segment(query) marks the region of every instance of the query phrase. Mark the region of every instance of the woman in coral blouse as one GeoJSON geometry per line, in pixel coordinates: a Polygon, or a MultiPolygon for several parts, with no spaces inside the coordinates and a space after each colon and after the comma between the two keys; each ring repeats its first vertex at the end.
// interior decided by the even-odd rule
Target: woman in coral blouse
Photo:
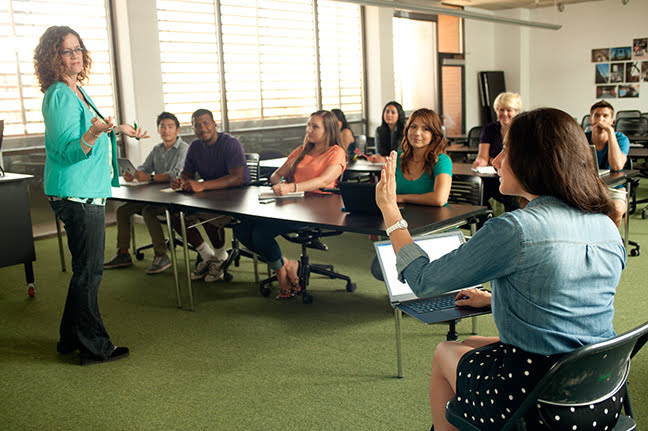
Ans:
{"type": "MultiPolygon", "coordinates": [[[[320,188],[328,188],[335,187],[339,178],[346,167],[346,154],[340,143],[341,139],[337,117],[329,111],[322,110],[311,114],[307,125],[304,143],[290,154],[284,164],[271,175],[270,179],[274,193],[279,196],[294,192],[313,192],[320,193],[320,188]]],[[[240,242],[263,258],[275,272],[281,291],[275,298],[279,300],[291,298],[302,289],[299,283],[299,263],[284,256],[274,237],[297,229],[302,226],[294,222],[284,221],[247,221],[238,224],[233,231],[240,242]]]]}

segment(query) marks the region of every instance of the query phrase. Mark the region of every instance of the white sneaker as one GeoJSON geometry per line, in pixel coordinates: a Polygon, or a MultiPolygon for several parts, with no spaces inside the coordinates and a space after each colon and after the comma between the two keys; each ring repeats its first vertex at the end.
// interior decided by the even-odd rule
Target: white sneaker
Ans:
{"type": "Polygon", "coordinates": [[[211,260],[207,261],[203,260],[197,264],[195,269],[191,274],[191,280],[194,280],[193,281],[202,279],[206,276],[209,269],[211,260]]]}
{"type": "Polygon", "coordinates": [[[224,279],[224,273],[221,268],[224,261],[220,261],[215,258],[209,261],[209,267],[207,273],[204,278],[205,282],[209,283],[224,279]]]}

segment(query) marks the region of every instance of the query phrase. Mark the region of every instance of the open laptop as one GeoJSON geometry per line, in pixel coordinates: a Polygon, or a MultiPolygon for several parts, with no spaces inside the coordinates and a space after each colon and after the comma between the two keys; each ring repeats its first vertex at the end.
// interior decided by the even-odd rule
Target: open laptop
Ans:
{"type": "Polygon", "coordinates": [[[340,182],[339,187],[344,205],[343,210],[353,214],[374,215],[380,215],[381,213],[375,201],[375,183],[361,182],[340,182]]]}
{"type": "Polygon", "coordinates": [[[609,173],[611,171],[608,169],[601,169],[599,166],[597,152],[595,145],[591,144],[590,147],[594,158],[594,162],[599,176],[601,176],[609,173]]]}
{"type": "Polygon", "coordinates": [[[118,164],[120,176],[122,176],[124,172],[128,172],[132,175],[134,176],[136,171],[136,169],[129,159],[123,158],[118,158],[118,164]]]}
{"type": "MultiPolygon", "coordinates": [[[[396,257],[390,240],[374,242],[378,259],[380,263],[391,304],[396,308],[426,324],[431,324],[491,313],[490,307],[481,308],[459,307],[454,302],[458,291],[449,292],[438,296],[423,298],[416,296],[407,283],[403,283],[398,280],[396,265],[396,257]]],[[[413,237],[414,241],[427,253],[431,260],[435,260],[460,246],[466,241],[462,232],[458,230],[425,236],[413,237]]],[[[480,285],[466,287],[482,287],[480,285]]]]}

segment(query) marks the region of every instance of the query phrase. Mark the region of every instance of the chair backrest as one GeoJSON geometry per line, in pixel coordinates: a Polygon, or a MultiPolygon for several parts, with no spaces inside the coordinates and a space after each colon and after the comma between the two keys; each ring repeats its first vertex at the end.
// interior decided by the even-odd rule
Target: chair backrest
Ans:
{"type": "Polygon", "coordinates": [[[619,390],[626,382],[629,371],[630,360],[645,343],[648,338],[648,321],[642,325],[626,333],[606,341],[582,347],[566,355],[553,365],[502,429],[502,431],[513,428],[516,420],[524,416],[528,410],[538,405],[538,401],[545,404],[561,406],[571,406],[593,404],[608,398],[619,390]]]}
{"type": "Polygon", "coordinates": [[[482,130],[482,126],[475,126],[469,130],[469,132],[467,136],[467,142],[468,146],[473,147],[478,147],[482,130]]]}
{"type": "Polygon", "coordinates": [[[591,130],[591,119],[590,114],[585,114],[587,115],[584,115],[582,120],[581,122],[581,126],[584,131],[589,131],[586,129],[590,128],[591,130]]]}
{"type": "Polygon", "coordinates": [[[642,116],[641,111],[637,110],[621,110],[616,112],[616,120],[618,120],[622,118],[639,118],[642,116]]]}
{"type": "Polygon", "coordinates": [[[648,119],[648,112],[643,112],[641,115],[642,118],[644,118],[648,119]]]}
{"type": "Polygon", "coordinates": [[[452,176],[452,183],[449,198],[449,202],[454,203],[477,205],[483,205],[483,185],[481,177],[470,175],[462,175],[458,174],[452,176]]]}
{"type": "Polygon", "coordinates": [[[615,126],[615,130],[626,135],[644,135],[648,134],[648,118],[638,117],[632,118],[622,118],[617,120],[615,126]]]}
{"type": "Polygon", "coordinates": [[[246,162],[249,170],[250,176],[250,182],[258,182],[260,175],[260,155],[257,153],[246,153],[246,162]]]}

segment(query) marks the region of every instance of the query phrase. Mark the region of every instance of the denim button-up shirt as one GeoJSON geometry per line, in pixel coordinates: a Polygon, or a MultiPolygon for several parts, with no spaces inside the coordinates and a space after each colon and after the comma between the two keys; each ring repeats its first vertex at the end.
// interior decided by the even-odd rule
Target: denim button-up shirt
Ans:
{"type": "Polygon", "coordinates": [[[601,214],[586,214],[551,196],[542,196],[533,200],[523,209],[514,211],[489,220],[468,242],[449,254],[431,262],[423,250],[415,244],[405,245],[397,254],[397,267],[400,278],[405,279],[417,296],[428,296],[489,281],[492,289],[492,313],[502,342],[514,345],[529,352],[548,355],[569,352],[581,346],[606,340],[615,336],[612,321],[615,290],[625,263],[626,253],[618,230],[610,218],[601,214]]]}

